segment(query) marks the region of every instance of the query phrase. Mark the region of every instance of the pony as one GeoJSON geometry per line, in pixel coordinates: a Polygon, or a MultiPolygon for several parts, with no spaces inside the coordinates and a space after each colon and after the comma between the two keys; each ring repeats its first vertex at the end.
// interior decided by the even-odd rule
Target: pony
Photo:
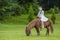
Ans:
{"type": "MultiPolygon", "coordinates": [[[[38,36],[40,35],[40,29],[42,29],[42,25],[40,24],[42,24],[40,18],[37,18],[33,20],[26,26],[25,32],[27,36],[29,36],[31,32],[31,29],[34,28],[35,28],[38,36]]],[[[49,30],[50,30],[52,34],[53,32],[53,22],[51,20],[47,20],[49,21],[44,22],[44,28],[48,29],[46,31],[46,35],[49,35],[49,30]]]]}

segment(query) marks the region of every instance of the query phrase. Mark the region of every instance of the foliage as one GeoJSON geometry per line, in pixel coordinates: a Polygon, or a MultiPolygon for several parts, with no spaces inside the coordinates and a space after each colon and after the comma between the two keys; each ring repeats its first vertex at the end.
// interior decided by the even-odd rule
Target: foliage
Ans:
{"type": "Polygon", "coordinates": [[[29,16],[28,17],[29,23],[32,19],[33,21],[34,11],[32,7],[32,5],[30,5],[28,11],[29,16]]]}
{"type": "Polygon", "coordinates": [[[59,8],[55,6],[54,7],[55,13],[58,14],[59,12],[59,8]]]}
{"type": "MultiPolygon", "coordinates": [[[[48,12],[52,14],[51,12],[51,9],[50,8],[54,8],[55,11],[55,13],[59,13],[59,8],[60,8],[60,0],[0,0],[0,22],[3,21],[7,20],[6,22],[9,21],[9,20],[6,19],[9,19],[9,17],[12,17],[13,16],[13,17],[21,16],[22,14],[29,14],[30,15],[30,13],[29,10],[31,10],[31,9],[28,9],[31,3],[33,11],[32,13],[34,13],[35,17],[37,15],[38,12],[38,7],[40,5],[44,6],[45,9],[50,9],[49,11],[46,12],[47,14],[48,12]]],[[[33,18],[31,19],[31,17],[30,18],[31,20],[32,20],[33,18]]],[[[11,20],[11,19],[10,20],[11,20]]]]}
{"type": "Polygon", "coordinates": [[[50,8],[54,8],[54,6],[57,6],[59,9],[60,7],[59,3],[60,5],[60,0],[39,0],[39,4],[43,6],[45,9],[45,10],[49,10],[50,8]]]}
{"type": "Polygon", "coordinates": [[[32,7],[33,5],[34,15],[38,15],[37,14],[39,10],[38,9],[38,0],[33,0],[32,7]]]}
{"type": "Polygon", "coordinates": [[[55,13],[53,8],[51,12],[52,12],[51,20],[53,21],[54,25],[55,23],[56,18],[55,13]]]}

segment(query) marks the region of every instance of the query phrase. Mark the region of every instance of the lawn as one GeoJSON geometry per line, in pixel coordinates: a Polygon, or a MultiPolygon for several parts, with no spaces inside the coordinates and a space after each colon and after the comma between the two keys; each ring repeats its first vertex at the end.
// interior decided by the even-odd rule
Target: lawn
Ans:
{"type": "Polygon", "coordinates": [[[44,29],[41,31],[41,35],[39,36],[37,36],[35,29],[32,29],[31,31],[31,35],[29,37],[25,35],[25,29],[26,25],[10,25],[4,24],[0,24],[0,40],[60,40],[60,26],[59,28],[60,25],[59,24],[55,24],[54,27],[54,33],[49,35],[50,36],[47,36],[45,35],[46,31],[46,29],[44,29]]]}
{"type": "MultiPolygon", "coordinates": [[[[56,24],[54,24],[54,33],[49,35],[49,36],[47,36],[45,34],[46,33],[46,29],[45,28],[43,30],[41,30],[41,35],[40,36],[37,36],[37,34],[36,34],[36,30],[34,29],[31,30],[31,35],[30,36],[26,36],[26,34],[25,34],[25,27],[26,27],[26,24],[0,24],[0,40],[60,40],[60,15],[57,14],[56,16],[56,24]]],[[[22,17],[21,17],[22,18],[22,17]]],[[[21,20],[22,20],[22,19],[21,20]]],[[[27,20],[27,19],[26,19],[27,20]]]]}

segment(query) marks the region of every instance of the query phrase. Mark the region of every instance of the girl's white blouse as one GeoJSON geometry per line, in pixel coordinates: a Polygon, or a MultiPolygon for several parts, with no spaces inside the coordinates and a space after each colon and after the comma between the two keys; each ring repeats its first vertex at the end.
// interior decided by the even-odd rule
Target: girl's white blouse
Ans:
{"type": "Polygon", "coordinates": [[[37,16],[42,19],[40,20],[44,22],[48,21],[48,18],[44,16],[44,11],[42,10],[40,11],[39,11],[37,16]]]}

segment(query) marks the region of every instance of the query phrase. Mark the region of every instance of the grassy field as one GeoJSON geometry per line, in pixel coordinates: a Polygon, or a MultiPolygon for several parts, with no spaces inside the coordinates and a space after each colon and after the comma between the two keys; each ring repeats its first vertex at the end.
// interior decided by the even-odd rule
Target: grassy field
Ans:
{"type": "Polygon", "coordinates": [[[41,31],[41,35],[39,36],[37,36],[35,29],[32,29],[31,34],[28,38],[25,34],[25,29],[26,25],[10,25],[4,24],[0,24],[0,40],[60,40],[60,25],[59,24],[55,24],[54,27],[54,33],[49,35],[50,36],[47,36],[45,35],[46,31],[46,29],[44,29],[41,31]]]}
{"type": "Polygon", "coordinates": [[[0,40],[60,40],[60,18],[57,17],[60,17],[60,16],[57,16],[56,24],[54,26],[54,33],[49,35],[50,36],[46,36],[45,33],[46,33],[46,29],[44,29],[41,31],[41,35],[39,36],[37,36],[36,31],[37,30],[33,29],[31,30],[31,34],[28,38],[25,34],[25,29],[26,25],[24,24],[25,25],[21,24],[20,25],[18,24],[0,24],[0,40]]]}

